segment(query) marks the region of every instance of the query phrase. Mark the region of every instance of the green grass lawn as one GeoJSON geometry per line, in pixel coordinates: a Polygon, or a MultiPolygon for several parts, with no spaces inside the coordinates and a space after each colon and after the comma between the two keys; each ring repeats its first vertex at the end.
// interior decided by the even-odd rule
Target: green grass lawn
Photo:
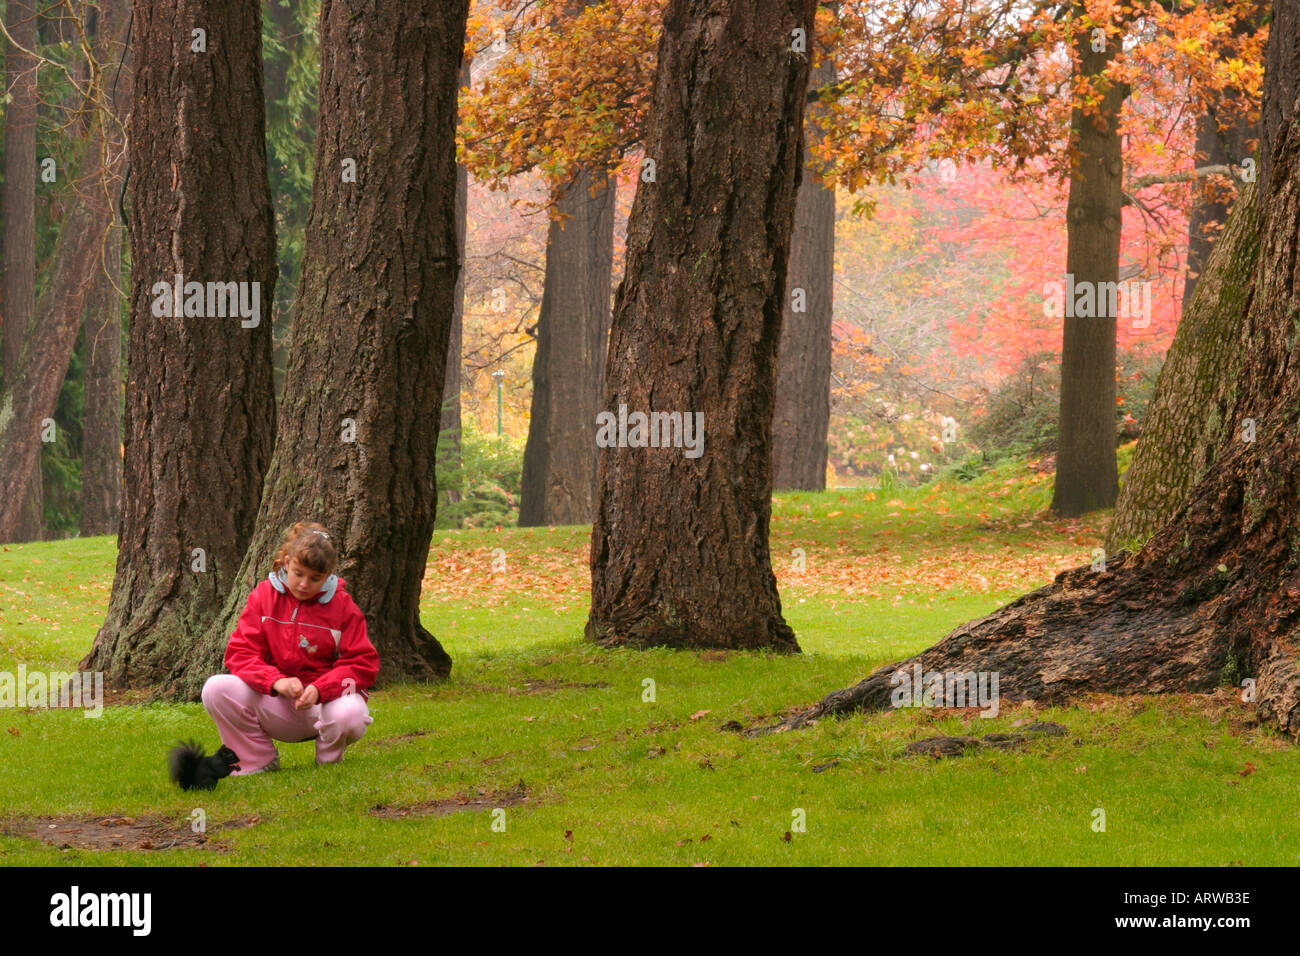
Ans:
{"type": "MultiPolygon", "coordinates": [[[[731,719],[747,725],[809,703],[888,662],[925,648],[956,626],[1049,581],[1059,569],[1091,562],[1108,515],[1063,523],[1045,513],[1052,481],[1022,465],[1006,465],[969,484],[944,483],[886,494],[877,489],[777,496],[771,546],[787,616],[805,653],[790,658],[753,653],[604,651],[582,643],[587,581],[585,528],[491,529],[435,533],[422,605],[423,620],[456,662],[448,683],[386,687],[371,697],[374,724],[341,765],[317,769],[311,744],[280,744],[282,771],[222,782],[213,793],[183,794],[167,781],[163,755],[179,736],[217,745],[216,731],[199,704],[108,706],[98,720],[70,710],[2,710],[0,723],[0,829],[39,829],[36,818],[159,820],[186,834],[195,808],[206,814],[209,841],[201,847],[154,849],[62,849],[26,836],[0,835],[0,865],[708,864],[1296,864],[1300,858],[1300,760],[1283,738],[1251,726],[1251,708],[1225,689],[1212,696],[1093,698],[1069,708],[1006,708],[993,720],[970,711],[906,710],[822,722],[806,730],[751,740],[720,728],[731,719]],[[1023,751],[979,753],[948,760],[903,755],[907,742],[932,735],[1011,731],[1031,720],[1057,720],[1069,734],[1033,740],[1023,751]]],[[[6,546],[0,553],[0,670],[70,669],[87,649],[106,607],[116,553],[112,538],[6,546]]]]}

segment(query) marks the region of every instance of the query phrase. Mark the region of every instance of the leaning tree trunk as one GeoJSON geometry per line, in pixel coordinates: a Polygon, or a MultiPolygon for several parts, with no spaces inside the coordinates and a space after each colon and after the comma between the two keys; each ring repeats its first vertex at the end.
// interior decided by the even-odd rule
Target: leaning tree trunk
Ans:
{"type": "MultiPolygon", "coordinates": [[[[31,329],[11,383],[0,396],[0,540],[13,540],[24,500],[18,491],[27,481],[34,463],[39,462],[42,444],[41,421],[52,415],[74,349],[84,310],[92,294],[99,265],[100,243],[110,220],[106,209],[101,212],[90,206],[93,184],[83,191],[63,223],[53,254],[54,269],[47,290],[36,307],[43,320],[31,329]]],[[[98,136],[88,146],[84,169],[90,178],[100,175],[98,136]]]]}
{"type": "Polygon", "coordinates": [[[468,0],[374,0],[360,7],[338,0],[324,0],[321,10],[321,69],[315,178],[274,454],[266,479],[255,534],[221,613],[178,662],[159,693],[196,699],[207,677],[221,669],[224,648],[251,591],[267,573],[285,531],[297,520],[317,520],[328,528],[342,556],[338,572],[367,619],[368,633],[382,660],[380,679],[442,677],[450,673],[450,657],[419,621],[419,598],[435,516],[435,463],[440,411],[457,274],[455,133],[457,92],[468,0]]]}
{"type": "MultiPolygon", "coordinates": [[[[37,43],[37,15],[33,0],[8,0],[5,16],[6,29],[21,49],[9,45],[6,55],[6,84],[9,100],[5,110],[3,229],[0,258],[3,280],[0,307],[3,341],[3,371],[6,388],[12,391],[17,383],[20,360],[33,325],[36,280],[35,219],[37,84],[36,59],[22,49],[34,50],[37,43]]],[[[43,496],[39,452],[23,474],[21,483],[9,492],[20,497],[17,523],[6,526],[0,522],[0,541],[39,540],[43,535],[43,496]]],[[[42,429],[39,420],[29,419],[25,423],[34,442],[42,429]]]]}
{"type": "MultiPolygon", "coordinates": [[[[772,431],[773,483],[775,489],[821,490],[825,488],[830,401],[836,196],[833,188],[826,187],[811,170],[805,167],[797,194],[780,343],[778,350],[778,373],[772,431]]],[[[836,73],[832,60],[826,55],[810,74],[809,90],[834,81],[836,73]]],[[[804,126],[805,137],[815,136],[813,119],[822,111],[811,105],[804,126]]]]}
{"type": "Polygon", "coordinates": [[[102,261],[93,265],[93,280],[83,325],[86,354],[83,423],[80,534],[84,536],[115,534],[118,526],[122,489],[121,309],[119,288],[121,280],[121,238],[118,226],[111,221],[111,208],[109,226],[102,248],[102,261]]]}
{"type": "MultiPolygon", "coordinates": [[[[98,281],[102,279],[101,248],[115,228],[113,203],[123,172],[121,132],[114,117],[93,112],[88,140],[73,192],[73,205],[60,229],[51,260],[49,279],[34,312],[41,319],[30,328],[15,371],[0,399],[0,541],[12,536],[23,500],[19,490],[42,453],[41,421],[53,414],[85,310],[93,310],[98,281]]],[[[125,19],[111,3],[101,6],[99,37],[96,42],[96,58],[103,63],[120,48],[125,19]]],[[[93,447],[97,425],[92,416],[84,428],[86,447],[93,447]]],[[[93,393],[87,392],[87,415],[94,415],[93,393]]],[[[113,363],[119,363],[120,338],[113,354],[113,363]]],[[[112,453],[119,456],[121,444],[115,440],[112,453]]],[[[113,404],[120,404],[120,392],[114,389],[113,404]]]]}
{"type": "Polygon", "coordinates": [[[1075,516],[1114,505],[1118,492],[1115,411],[1116,317],[1110,309],[1110,297],[1102,292],[1118,282],[1123,170],[1119,118],[1127,87],[1101,78],[1119,48],[1119,36],[1110,37],[1102,53],[1092,50],[1090,31],[1082,31],[1078,43],[1080,75],[1092,81],[1102,94],[1094,109],[1073,108],[1071,118],[1073,150],[1067,211],[1067,276],[1073,277],[1073,286],[1096,289],[1092,308],[1075,308],[1067,290],[1062,353],[1058,448],[1052,510],[1063,516],[1075,516]]]}
{"type": "Polygon", "coordinates": [[[111,687],[154,684],[188,654],[193,640],[221,609],[251,535],[274,429],[270,309],[276,276],[274,221],[267,176],[262,89],[260,6],[255,0],[135,0],[131,30],[135,77],[130,132],[129,229],[132,277],[125,428],[124,492],[116,572],[107,617],[81,667],[104,671],[111,687]],[[239,283],[247,294],[248,317],[231,316],[225,296],[184,293],[183,315],[176,317],[160,290],[181,275],[184,283],[239,283]]]}
{"type": "MultiPolygon", "coordinates": [[[[960,627],[934,647],[905,661],[880,668],[852,688],[832,693],[811,709],[757,733],[795,728],[819,716],[890,707],[893,673],[918,663],[924,673],[997,671],[1002,704],[1033,700],[1060,704],[1084,692],[1134,693],[1208,691],[1220,683],[1254,678],[1259,716],[1294,739],[1300,739],[1300,673],[1297,669],[1297,628],[1300,624],[1300,556],[1293,544],[1300,534],[1300,369],[1291,359],[1300,294],[1295,268],[1300,210],[1300,123],[1282,122],[1271,157],[1269,190],[1260,196],[1261,229],[1255,288],[1245,317],[1241,381],[1225,435],[1209,469],[1168,522],[1135,556],[1124,551],[1098,571],[1084,566],[1059,574],[1053,584],[1027,595],[987,617],[960,627]],[[1255,422],[1252,442],[1243,426],[1248,418],[1255,422]]],[[[1296,72],[1296,60],[1269,58],[1266,70],[1296,72]]],[[[1265,104],[1284,83],[1270,82],[1266,71],[1265,104]]],[[[1270,115],[1295,119],[1296,101],[1284,112],[1274,109],[1270,115]]],[[[1245,259],[1240,243],[1233,269],[1245,259]]]]}
{"type": "MultiPolygon", "coordinates": [[[[95,201],[103,203],[104,233],[83,323],[86,360],[83,416],[81,509],[80,532],[83,536],[117,534],[122,496],[122,226],[117,220],[116,200],[121,191],[123,162],[110,161],[101,179],[89,185],[97,190],[95,201]]],[[[97,29],[101,64],[114,63],[111,73],[106,68],[102,78],[111,122],[108,148],[119,156],[124,144],[120,142],[118,118],[122,112],[116,104],[130,101],[131,69],[123,43],[129,5],[125,0],[114,0],[101,6],[97,29]]]]}
{"type": "MultiPolygon", "coordinates": [[[[464,253],[467,228],[468,174],[466,167],[458,162],[456,177],[456,196],[455,203],[458,273],[453,299],[453,314],[448,346],[442,408],[440,418],[438,465],[446,472],[459,474],[461,467],[461,406],[464,294],[464,253]]],[[[465,56],[461,66],[458,95],[471,87],[471,56],[465,56]]],[[[447,503],[451,504],[460,501],[461,485],[439,488],[445,494],[447,503]]]]}
{"type": "Polygon", "coordinates": [[[537,347],[532,371],[533,391],[529,430],[523,461],[519,526],[584,524],[593,519],[596,474],[595,419],[603,393],[603,373],[609,321],[615,186],[613,176],[579,172],[557,197],[554,206],[562,219],[549,222],[544,289],[537,327],[537,347]]]}
{"type": "Polygon", "coordinates": [[[1242,349],[1242,325],[1251,304],[1259,242],[1257,193],[1254,184],[1244,183],[1226,227],[1215,245],[1178,328],[1162,367],[1132,463],[1123,482],[1106,540],[1106,551],[1136,550],[1172,515],[1211,464],[1229,430],[1238,426],[1230,417],[1238,397],[1242,349]]]}
{"type": "Polygon", "coordinates": [[[649,447],[634,418],[618,447],[602,448],[599,470],[600,495],[591,548],[593,591],[587,638],[605,645],[799,649],[782,615],[768,547],[771,486],[771,427],[791,228],[802,160],[800,138],[809,66],[807,55],[790,49],[794,29],[812,33],[816,0],[671,0],[664,15],[645,156],[656,165],[654,181],[643,171],[629,224],[625,274],[617,293],[607,365],[606,410],[619,417],[659,412],[703,419],[702,432],[690,442],[661,421],[653,438],[678,447],[649,447]]]}

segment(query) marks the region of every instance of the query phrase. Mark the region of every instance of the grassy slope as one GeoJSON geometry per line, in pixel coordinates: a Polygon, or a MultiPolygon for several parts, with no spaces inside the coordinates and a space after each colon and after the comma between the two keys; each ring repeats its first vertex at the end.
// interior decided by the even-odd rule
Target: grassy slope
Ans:
{"type": "MultiPolygon", "coordinates": [[[[519,864],[832,864],[865,863],[1004,864],[1295,864],[1300,853],[1299,768],[1293,750],[1274,735],[1248,727],[1249,708],[1229,693],[1181,698],[1101,698],[1060,710],[1007,709],[995,720],[964,712],[908,710],[828,722],[798,733],[750,741],[718,729],[730,718],[747,722],[807,703],[880,665],[929,645],[958,624],[1049,580],[1057,570],[1090,561],[1106,516],[1065,524],[1045,515],[1051,480],[1010,465],[970,485],[945,485],[891,495],[859,491],[780,495],[773,514],[773,552],[788,617],[806,653],[790,658],[745,654],[604,651],[585,646],[585,528],[441,531],[433,542],[423,618],[456,660],[448,684],[388,687],[371,700],[375,723],[341,766],[315,768],[311,744],[281,744],[282,772],[225,782],[211,794],[184,795],[167,783],[161,757],[178,736],[216,743],[215,730],[199,704],[109,707],[98,721],[60,710],[0,713],[0,815],[162,816],[183,823],[202,806],[211,824],[257,816],[256,826],[211,835],[226,850],[62,851],[20,838],[0,836],[0,864],[519,864]],[[979,754],[945,762],[899,755],[907,741],[937,734],[1006,731],[1028,718],[1064,722],[1071,735],[1036,741],[1023,752],[979,754]],[[376,817],[370,807],[487,794],[486,807],[443,816],[376,817]],[[522,780],[531,799],[505,810],[506,832],[493,832],[490,806],[522,780]],[[643,702],[644,679],[655,681],[655,702],[643,702]],[[1106,832],[1092,829],[1097,807],[1106,812],[1106,832]],[[496,548],[505,553],[506,571],[491,571],[496,548]],[[807,828],[784,837],[801,809],[807,828]]],[[[106,606],[115,553],[111,538],[9,546],[0,553],[0,670],[70,667],[84,653],[106,606]]]]}

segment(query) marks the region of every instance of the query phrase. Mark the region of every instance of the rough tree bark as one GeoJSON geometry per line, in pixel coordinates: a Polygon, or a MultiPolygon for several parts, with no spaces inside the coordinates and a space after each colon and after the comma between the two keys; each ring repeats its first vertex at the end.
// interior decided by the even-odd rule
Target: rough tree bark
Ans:
{"type": "MultiPolygon", "coordinates": [[[[132,277],[125,426],[124,490],[117,566],[107,617],[81,667],[103,671],[110,687],[152,685],[188,653],[194,636],[220,611],[251,536],[274,428],[270,311],[276,276],[274,221],[267,177],[261,59],[260,4],[254,0],[135,0],[131,30],[134,70],[129,142],[129,229],[132,277]],[[254,282],[260,283],[258,323],[238,316],[172,315],[154,285],[172,283],[177,274],[187,283],[243,283],[251,306],[254,282]]],[[[206,311],[217,304],[210,295],[186,297],[206,311]]]]}
{"type": "MultiPolygon", "coordinates": [[[[1067,296],[1062,352],[1058,448],[1052,510],[1063,516],[1075,516],[1114,505],[1118,492],[1115,414],[1116,316],[1110,313],[1109,296],[1097,293],[1092,316],[1075,315],[1067,296]]],[[[1113,287],[1118,280],[1123,168],[1119,124],[1120,112],[1128,90],[1125,84],[1094,79],[1102,91],[1095,113],[1075,107],[1071,115],[1072,159],[1067,216],[1067,271],[1076,286],[1090,284],[1094,290],[1113,287]]],[[[1120,50],[1119,36],[1111,36],[1102,51],[1093,51],[1090,31],[1081,31],[1077,46],[1082,77],[1100,77],[1120,50]]]]}
{"type": "Polygon", "coordinates": [[[809,67],[808,56],[791,50],[792,30],[812,31],[816,0],[671,0],[664,15],[645,155],[656,163],[655,182],[640,181],[629,224],[625,273],[616,298],[607,366],[606,411],[701,413],[705,438],[699,457],[687,457],[685,447],[615,447],[601,449],[599,472],[600,494],[591,547],[592,607],[585,635],[604,645],[798,649],[793,632],[783,619],[768,547],[771,486],[771,426],[789,244],[801,164],[800,135],[809,67]]]}
{"type": "MultiPolygon", "coordinates": [[[[800,727],[819,716],[890,707],[892,673],[918,662],[925,672],[998,671],[1003,704],[1032,699],[1060,704],[1084,692],[1140,693],[1209,691],[1220,683],[1255,678],[1257,711],[1262,721],[1300,740],[1300,672],[1297,668],[1297,628],[1300,624],[1300,512],[1300,368],[1292,359],[1300,286],[1295,267],[1300,216],[1300,102],[1279,109],[1275,97],[1296,92],[1297,45],[1270,47],[1265,84],[1265,142],[1272,142],[1269,188],[1259,194],[1261,225],[1255,289],[1245,314],[1241,383],[1229,417],[1231,423],[1210,467],[1172,517],[1136,555],[1123,552],[1098,572],[1084,566],[1059,574],[1054,582],[977,621],[962,625],[937,645],[901,663],[880,668],[853,687],[830,694],[810,710],[756,733],[800,727]],[[1242,424],[1248,417],[1256,422],[1254,441],[1244,440],[1242,424]]],[[[1245,258],[1239,245],[1234,268],[1245,258]]]]}
{"type": "Polygon", "coordinates": [[[315,178],[275,447],[251,544],[219,617],[189,644],[158,693],[197,699],[207,677],[221,669],[225,646],[251,589],[268,573],[275,550],[293,521],[318,520],[329,529],[342,558],[338,570],[367,619],[368,632],[382,659],[380,679],[444,677],[452,662],[437,640],[420,625],[418,603],[435,516],[435,456],[458,261],[455,222],[455,106],[469,0],[373,0],[360,6],[338,0],[324,0],[321,10],[321,69],[315,178]]]}
{"type": "MultiPolygon", "coordinates": [[[[1184,289],[1183,315],[1161,371],[1132,464],[1121,487],[1105,543],[1108,552],[1139,547],[1167,520],[1208,467],[1231,423],[1229,417],[1236,396],[1242,352],[1241,328],[1251,301],[1259,239],[1258,184],[1242,183],[1220,235],[1206,237],[1204,224],[1228,214],[1224,202],[1214,202],[1228,186],[1207,180],[1198,186],[1202,195],[1189,220],[1188,279],[1184,289]],[[1196,290],[1207,282],[1211,288],[1198,296],[1196,290]],[[1205,273],[1214,257],[1213,276],[1205,273]]],[[[1257,126],[1241,115],[1222,115],[1234,92],[1230,89],[1197,120],[1197,164],[1241,165],[1248,155],[1247,145],[1258,141],[1261,169],[1267,156],[1266,142],[1275,142],[1281,118],[1275,104],[1289,92],[1279,87],[1270,101],[1271,118],[1257,126]]],[[[1254,19],[1241,21],[1237,30],[1255,29],[1269,7],[1261,3],[1254,19]]],[[[1275,85],[1286,85],[1286,71],[1274,70],[1267,79],[1275,85]]],[[[1294,50],[1288,55],[1280,47],[1272,53],[1275,64],[1280,56],[1300,57],[1294,50]]],[[[1288,9],[1276,11],[1285,27],[1288,9]]]]}
{"type": "MultiPolygon", "coordinates": [[[[772,431],[773,484],[776,489],[824,490],[830,408],[831,332],[833,313],[834,249],[836,199],[834,190],[822,184],[814,173],[805,167],[797,194],[780,344],[778,350],[778,371],[772,431]],[[802,290],[796,303],[796,290],[802,290]]],[[[832,59],[825,55],[810,74],[809,90],[835,81],[836,73],[832,59]]],[[[804,137],[816,136],[817,105],[810,105],[804,122],[804,137]]]]}
{"type": "Polygon", "coordinates": [[[529,429],[523,462],[519,526],[586,524],[592,520],[596,487],[595,417],[603,397],[605,353],[609,324],[612,267],[615,183],[613,177],[582,171],[555,198],[556,213],[564,218],[549,223],[543,296],[537,324],[537,344],[532,373],[533,389],[529,429]]]}
{"type": "Polygon", "coordinates": [[[1259,169],[1257,187],[1261,198],[1269,193],[1269,181],[1273,154],[1291,116],[1293,104],[1300,93],[1300,70],[1296,70],[1296,63],[1300,62],[1300,5],[1293,0],[1275,0],[1271,5],[1268,40],[1265,55],[1266,69],[1260,116],[1259,169]]]}
{"type": "MultiPolygon", "coordinates": [[[[3,286],[0,290],[0,315],[3,319],[3,371],[6,387],[12,391],[17,384],[22,351],[34,324],[36,275],[35,218],[37,82],[35,57],[22,51],[37,48],[37,17],[33,0],[9,0],[5,12],[5,26],[19,48],[9,45],[6,56],[5,89],[11,97],[5,111],[3,217],[3,238],[0,242],[0,267],[3,273],[3,286]]],[[[43,535],[43,500],[39,450],[17,487],[8,490],[20,498],[18,522],[0,526],[0,541],[38,541],[43,535]]],[[[32,440],[39,441],[40,420],[26,420],[32,440]]]]}
{"type": "Polygon", "coordinates": [[[1234,423],[1230,416],[1237,400],[1242,353],[1242,323],[1251,303],[1259,239],[1256,185],[1244,183],[1235,202],[1233,212],[1215,245],[1184,313],[1158,377],[1154,397],[1145,416],[1133,461],[1123,481],[1105,543],[1107,553],[1139,547],[1171,516],[1212,463],[1212,459],[1234,423]]]}

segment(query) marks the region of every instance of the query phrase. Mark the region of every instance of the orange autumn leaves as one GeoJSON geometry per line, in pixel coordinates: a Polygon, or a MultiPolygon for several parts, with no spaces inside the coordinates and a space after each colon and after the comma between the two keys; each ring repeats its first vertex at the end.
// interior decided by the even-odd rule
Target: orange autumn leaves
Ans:
{"type": "MultiPolygon", "coordinates": [[[[979,532],[970,543],[953,544],[959,525],[971,517],[949,513],[943,500],[909,506],[891,499],[888,512],[867,519],[851,505],[816,517],[789,513],[773,516],[771,549],[774,572],[786,600],[818,596],[837,596],[848,599],[932,600],[939,592],[1023,592],[1049,583],[1058,572],[1090,562],[1092,549],[1101,543],[1101,527],[1085,522],[1066,524],[1046,517],[998,520],[979,514],[979,532]],[[921,508],[945,522],[938,529],[921,508]],[[795,549],[802,549],[802,569],[795,549]]],[[[590,583],[588,542],[565,532],[543,532],[540,539],[567,542],[542,546],[536,533],[523,537],[511,528],[488,534],[497,541],[466,547],[461,536],[447,536],[433,542],[423,583],[423,602],[491,608],[522,599],[558,611],[587,608],[590,583]]]]}

